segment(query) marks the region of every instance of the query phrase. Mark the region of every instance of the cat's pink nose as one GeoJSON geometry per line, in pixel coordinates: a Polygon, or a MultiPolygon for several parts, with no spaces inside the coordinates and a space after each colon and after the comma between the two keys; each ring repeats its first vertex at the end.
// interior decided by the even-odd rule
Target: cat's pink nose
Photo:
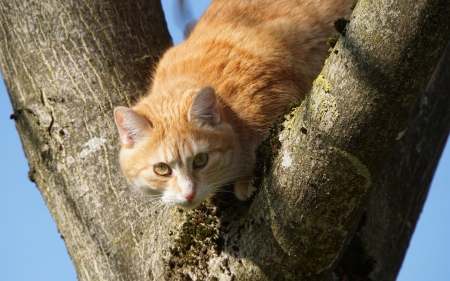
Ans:
{"type": "Polygon", "coordinates": [[[184,199],[185,197],[187,201],[191,202],[194,198],[196,194],[196,192],[194,191],[187,193],[183,195],[184,199]]]}

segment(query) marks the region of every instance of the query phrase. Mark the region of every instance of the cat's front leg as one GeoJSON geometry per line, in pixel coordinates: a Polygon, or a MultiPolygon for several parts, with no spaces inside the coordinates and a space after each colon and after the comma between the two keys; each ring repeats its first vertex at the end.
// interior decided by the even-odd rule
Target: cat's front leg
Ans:
{"type": "Polygon", "coordinates": [[[243,181],[237,182],[234,185],[234,189],[235,195],[238,199],[242,201],[246,201],[256,190],[256,188],[251,185],[252,181],[252,178],[248,178],[243,181]]]}
{"type": "MultiPolygon", "coordinates": [[[[255,144],[251,145],[247,142],[246,142],[248,146],[244,149],[240,151],[237,158],[240,165],[238,170],[242,170],[239,176],[234,183],[234,188],[235,196],[241,201],[245,201],[250,198],[257,189],[252,185],[253,177],[253,172],[255,160],[255,153],[248,153],[255,151],[256,146],[255,144]]],[[[238,143],[244,143],[242,140],[238,143]]]]}

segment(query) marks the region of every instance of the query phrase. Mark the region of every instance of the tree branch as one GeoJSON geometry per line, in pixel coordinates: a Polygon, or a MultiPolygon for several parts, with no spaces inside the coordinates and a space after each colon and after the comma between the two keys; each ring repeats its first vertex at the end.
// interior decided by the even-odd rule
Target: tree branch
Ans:
{"type": "Polygon", "coordinates": [[[409,125],[404,135],[396,145],[372,191],[367,209],[367,224],[360,232],[360,238],[367,249],[366,254],[372,256],[377,263],[374,272],[370,275],[373,280],[395,280],[399,271],[412,235],[421,212],[436,168],[450,131],[450,61],[450,43],[447,47],[430,81],[421,101],[419,113],[409,125]]]}
{"type": "Polygon", "coordinates": [[[280,246],[291,256],[287,265],[297,270],[302,279],[314,280],[327,279],[359,221],[362,208],[368,199],[371,183],[376,180],[400,132],[404,131],[415,112],[426,84],[449,37],[449,22],[442,11],[449,11],[449,3],[444,1],[418,1],[412,9],[409,1],[360,1],[352,16],[344,38],[340,39],[308,98],[285,125],[287,129],[279,136],[283,144],[273,169],[274,177],[265,182],[264,189],[271,212],[270,225],[280,246]],[[439,32],[434,27],[440,26],[439,32]]]}

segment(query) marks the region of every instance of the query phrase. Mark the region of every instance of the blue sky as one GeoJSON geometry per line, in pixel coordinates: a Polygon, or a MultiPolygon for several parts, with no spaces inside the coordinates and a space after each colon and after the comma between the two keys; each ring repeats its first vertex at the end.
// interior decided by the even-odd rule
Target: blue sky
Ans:
{"type": "MultiPolygon", "coordinates": [[[[40,193],[36,186],[28,180],[27,174],[29,170],[13,120],[8,119],[13,110],[2,80],[0,86],[0,134],[1,138],[0,153],[0,220],[1,224],[0,239],[0,280],[15,281],[43,280],[48,281],[68,281],[77,280],[75,271],[67,251],[40,193]]],[[[441,159],[425,206],[414,235],[399,277],[398,281],[433,280],[449,280],[450,272],[450,204],[450,146],[447,142],[446,149],[441,159]]],[[[163,3],[170,31],[176,44],[182,41],[182,32],[176,20],[175,0],[164,0],[163,3]]],[[[194,0],[193,17],[198,18],[210,1],[201,0],[194,0]]]]}

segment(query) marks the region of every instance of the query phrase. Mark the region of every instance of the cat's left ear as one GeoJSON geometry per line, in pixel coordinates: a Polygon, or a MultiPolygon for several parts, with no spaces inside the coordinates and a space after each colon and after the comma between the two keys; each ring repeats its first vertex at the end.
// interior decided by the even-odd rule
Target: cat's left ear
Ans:
{"type": "Polygon", "coordinates": [[[214,88],[208,86],[198,92],[191,105],[189,110],[188,117],[189,122],[197,122],[202,125],[206,124],[214,126],[220,123],[220,114],[218,106],[218,102],[216,94],[214,88]]]}

